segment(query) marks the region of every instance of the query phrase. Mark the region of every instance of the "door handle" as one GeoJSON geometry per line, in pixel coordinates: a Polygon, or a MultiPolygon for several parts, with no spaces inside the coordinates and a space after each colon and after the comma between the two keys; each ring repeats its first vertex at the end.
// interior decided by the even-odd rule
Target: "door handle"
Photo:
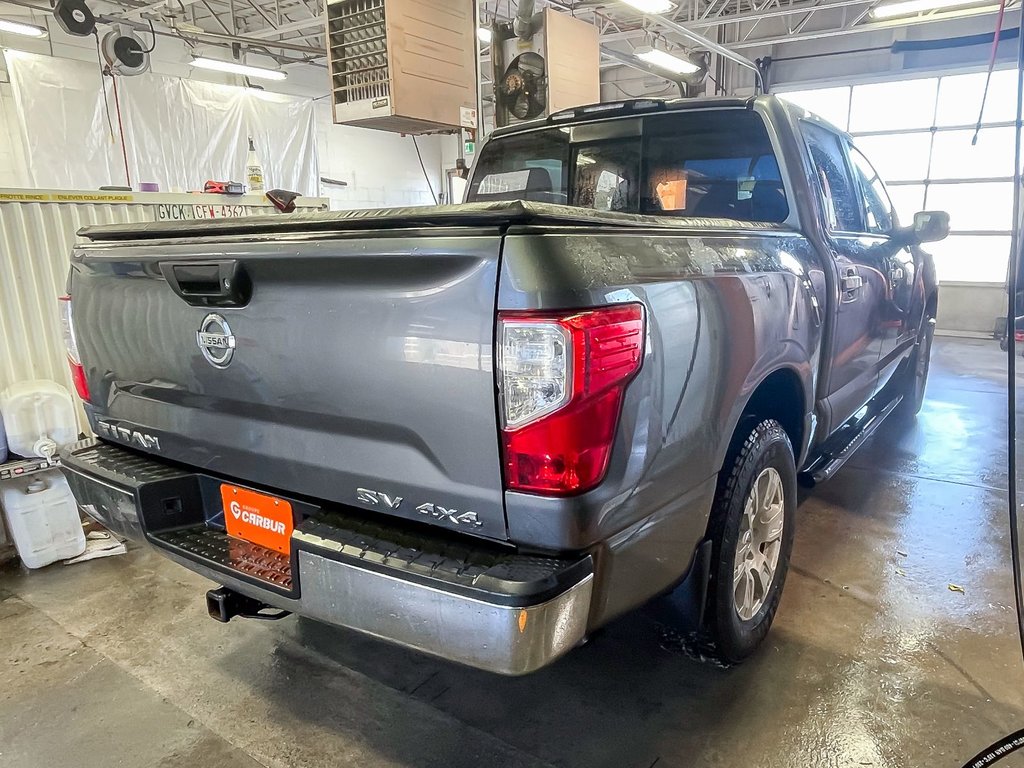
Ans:
{"type": "Polygon", "coordinates": [[[854,293],[863,287],[863,278],[858,275],[855,268],[850,267],[843,270],[841,282],[842,288],[844,293],[854,293]]]}
{"type": "Polygon", "coordinates": [[[173,291],[188,304],[199,307],[238,307],[245,306],[251,297],[252,289],[251,281],[242,265],[237,260],[220,260],[208,262],[160,262],[159,267],[163,276],[173,291]]]}

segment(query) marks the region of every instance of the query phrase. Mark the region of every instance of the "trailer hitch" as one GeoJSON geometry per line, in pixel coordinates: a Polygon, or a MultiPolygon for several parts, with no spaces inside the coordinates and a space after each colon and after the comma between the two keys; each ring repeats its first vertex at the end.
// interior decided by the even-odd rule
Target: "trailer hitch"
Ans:
{"type": "Polygon", "coordinates": [[[209,590],[206,594],[206,600],[208,613],[213,619],[225,623],[236,617],[264,620],[278,620],[291,615],[289,611],[277,610],[263,602],[232,590],[226,587],[221,587],[215,590],[209,590]]]}

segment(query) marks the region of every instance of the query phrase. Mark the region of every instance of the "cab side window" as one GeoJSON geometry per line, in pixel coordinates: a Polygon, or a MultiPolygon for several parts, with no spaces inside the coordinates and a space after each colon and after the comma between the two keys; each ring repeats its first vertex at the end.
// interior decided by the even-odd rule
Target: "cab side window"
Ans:
{"type": "Polygon", "coordinates": [[[820,194],[826,214],[827,224],[832,231],[845,232],[863,232],[862,207],[859,191],[851,175],[841,138],[831,131],[809,122],[802,122],[801,127],[813,164],[820,194]]]}
{"type": "Polygon", "coordinates": [[[892,204],[882,181],[865,156],[854,147],[850,147],[850,155],[859,183],[864,203],[866,231],[877,234],[887,234],[892,232],[896,223],[892,204]]]}

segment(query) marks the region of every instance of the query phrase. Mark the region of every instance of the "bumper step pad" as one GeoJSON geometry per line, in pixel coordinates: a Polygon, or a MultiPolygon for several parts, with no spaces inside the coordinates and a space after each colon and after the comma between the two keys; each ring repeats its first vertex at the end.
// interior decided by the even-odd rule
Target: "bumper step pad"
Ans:
{"type": "Polygon", "coordinates": [[[267,583],[282,590],[292,592],[293,583],[290,558],[286,555],[255,544],[228,536],[225,532],[211,528],[197,527],[160,533],[153,536],[154,542],[176,551],[184,556],[221,566],[267,583]]]}

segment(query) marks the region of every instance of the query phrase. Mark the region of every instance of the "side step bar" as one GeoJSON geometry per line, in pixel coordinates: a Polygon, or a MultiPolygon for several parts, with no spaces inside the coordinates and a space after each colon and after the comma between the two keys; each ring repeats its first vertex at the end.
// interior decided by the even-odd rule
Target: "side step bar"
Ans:
{"type": "Polygon", "coordinates": [[[871,410],[856,422],[846,427],[835,436],[835,448],[827,444],[823,451],[798,477],[800,484],[808,489],[832,477],[864,442],[870,437],[899,404],[902,400],[902,396],[898,396],[878,410],[871,410]]]}

